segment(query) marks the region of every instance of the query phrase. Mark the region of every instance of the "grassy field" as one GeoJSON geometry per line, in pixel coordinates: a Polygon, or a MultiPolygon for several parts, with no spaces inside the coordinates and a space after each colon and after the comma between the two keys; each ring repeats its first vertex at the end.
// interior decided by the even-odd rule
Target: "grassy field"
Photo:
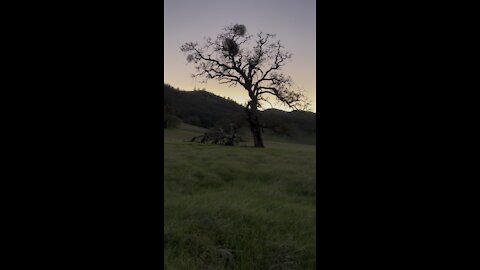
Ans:
{"type": "Polygon", "coordinates": [[[192,269],[315,269],[315,218],[316,183],[315,176],[315,146],[295,144],[265,140],[266,149],[258,149],[247,147],[230,147],[184,142],[189,138],[202,133],[202,129],[182,124],[178,129],[165,130],[164,143],[165,148],[164,157],[164,263],[165,269],[177,270],[192,269]]]}

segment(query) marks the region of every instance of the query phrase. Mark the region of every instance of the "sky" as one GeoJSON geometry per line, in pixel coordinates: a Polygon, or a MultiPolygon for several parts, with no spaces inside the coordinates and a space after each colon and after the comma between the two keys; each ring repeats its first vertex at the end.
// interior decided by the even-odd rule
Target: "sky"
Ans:
{"type": "MultiPolygon", "coordinates": [[[[180,50],[180,46],[187,42],[197,42],[201,44],[205,37],[215,38],[220,33],[224,27],[234,24],[242,24],[246,26],[248,34],[256,34],[261,31],[275,34],[289,52],[293,54],[292,59],[287,63],[282,72],[291,76],[297,86],[304,89],[308,98],[312,104],[310,110],[316,112],[315,100],[316,96],[316,4],[314,0],[179,0],[164,0],[164,82],[182,90],[193,90],[196,84],[197,89],[205,89],[217,95],[230,98],[243,105],[248,99],[248,94],[241,86],[233,87],[213,81],[206,83],[200,83],[200,79],[191,78],[191,74],[195,72],[193,64],[188,64],[185,56],[180,50]]],[[[285,106],[281,106],[276,103],[272,103],[277,109],[290,110],[285,106]]],[[[269,104],[264,108],[270,108],[269,104]]]]}

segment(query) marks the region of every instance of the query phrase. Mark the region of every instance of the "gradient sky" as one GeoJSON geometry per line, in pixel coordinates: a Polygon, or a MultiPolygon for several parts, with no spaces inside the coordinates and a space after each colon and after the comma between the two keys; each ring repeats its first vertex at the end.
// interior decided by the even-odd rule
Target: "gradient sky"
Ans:
{"type": "MultiPolygon", "coordinates": [[[[290,75],[296,84],[305,90],[308,97],[312,103],[311,110],[316,111],[315,99],[316,95],[316,20],[315,16],[316,4],[314,0],[180,0],[164,0],[164,82],[183,90],[193,90],[195,82],[191,75],[195,71],[192,64],[188,64],[184,54],[180,52],[180,46],[186,42],[193,41],[202,44],[203,38],[208,36],[215,38],[225,26],[238,23],[246,26],[248,34],[255,34],[261,31],[277,34],[276,38],[281,40],[287,51],[293,53],[293,57],[283,69],[283,73],[290,75]]],[[[196,88],[203,88],[217,95],[224,97],[229,97],[240,103],[244,104],[248,99],[247,92],[241,86],[233,87],[226,85],[220,85],[214,80],[202,85],[197,78],[196,88]]],[[[271,103],[277,108],[285,110],[289,109],[276,103],[271,103]]],[[[271,107],[267,103],[266,108],[271,107]]]]}

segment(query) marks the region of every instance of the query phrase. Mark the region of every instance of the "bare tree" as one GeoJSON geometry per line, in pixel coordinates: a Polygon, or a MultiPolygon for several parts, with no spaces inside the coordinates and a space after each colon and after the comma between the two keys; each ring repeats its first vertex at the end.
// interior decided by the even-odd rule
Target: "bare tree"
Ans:
{"type": "Polygon", "coordinates": [[[247,34],[245,25],[234,24],[236,25],[226,27],[223,32],[218,35],[216,39],[207,38],[202,46],[195,42],[188,42],[181,46],[180,50],[187,55],[187,61],[194,64],[196,71],[192,76],[203,78],[205,82],[210,79],[216,80],[220,83],[232,86],[241,85],[248,93],[250,100],[247,104],[245,110],[253,137],[255,147],[264,147],[261,131],[261,126],[258,116],[258,109],[262,107],[263,102],[270,103],[269,98],[273,98],[282,103],[294,109],[305,108],[308,104],[303,93],[300,89],[294,89],[292,78],[280,73],[287,60],[291,58],[291,53],[287,52],[279,40],[274,40],[275,35],[261,32],[255,36],[247,34]]]}

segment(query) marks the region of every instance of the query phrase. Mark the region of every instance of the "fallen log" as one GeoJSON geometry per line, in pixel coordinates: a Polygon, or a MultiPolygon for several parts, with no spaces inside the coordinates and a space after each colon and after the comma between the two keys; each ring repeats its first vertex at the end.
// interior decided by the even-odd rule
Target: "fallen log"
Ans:
{"type": "Polygon", "coordinates": [[[233,129],[232,135],[225,132],[222,128],[218,129],[210,130],[205,133],[202,135],[196,136],[191,139],[190,142],[208,143],[211,144],[223,145],[232,146],[238,144],[239,141],[241,141],[240,137],[236,135],[236,129],[233,129]]]}

